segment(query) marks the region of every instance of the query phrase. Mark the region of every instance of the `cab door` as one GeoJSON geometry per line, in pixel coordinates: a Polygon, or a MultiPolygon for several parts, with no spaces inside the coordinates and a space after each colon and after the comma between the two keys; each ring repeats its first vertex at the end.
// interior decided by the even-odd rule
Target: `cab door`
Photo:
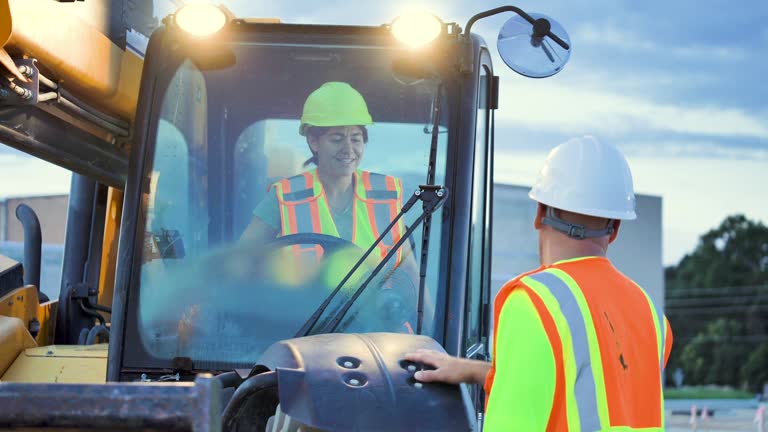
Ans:
{"type": "MultiPolygon", "coordinates": [[[[493,110],[495,106],[494,78],[489,52],[482,48],[478,65],[475,134],[473,160],[469,248],[467,256],[467,287],[465,304],[463,353],[466,358],[481,360],[489,359],[490,299],[492,172],[493,138],[493,110]]],[[[484,405],[483,389],[479,386],[470,389],[475,409],[481,422],[484,405]]]]}

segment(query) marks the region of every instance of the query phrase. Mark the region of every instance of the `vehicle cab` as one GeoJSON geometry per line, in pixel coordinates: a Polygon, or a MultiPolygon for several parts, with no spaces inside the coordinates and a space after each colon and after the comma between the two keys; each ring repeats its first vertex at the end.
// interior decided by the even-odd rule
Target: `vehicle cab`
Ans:
{"type": "MultiPolygon", "coordinates": [[[[224,8],[199,9],[193,4],[168,17],[151,37],[145,54],[123,200],[111,317],[107,382],[186,382],[205,372],[221,377],[224,429],[272,424],[282,418],[322,429],[365,428],[384,422],[386,429],[419,429],[419,419],[441,411],[447,424],[475,428],[475,415],[483,410],[482,390],[416,383],[412,373],[423,366],[404,363],[403,354],[424,347],[474,359],[489,359],[491,223],[494,123],[499,84],[486,43],[469,29],[476,20],[505,10],[519,13],[501,31],[499,45],[506,62],[528,76],[541,77],[558,72],[568,58],[567,36],[545,18],[509,6],[473,16],[465,28],[432,17],[374,27],[293,24],[235,18],[224,8]],[[243,235],[253,221],[256,209],[275,194],[275,185],[313,171],[307,138],[300,133],[302,111],[308,95],[327,82],[346,83],[362,95],[372,118],[354,182],[371,182],[368,172],[387,176],[400,202],[373,231],[371,248],[343,238],[306,232],[251,241],[243,235]],[[403,225],[383,256],[372,252],[397,223],[403,225]],[[296,251],[314,249],[309,259],[296,251]]],[[[280,209],[280,223],[296,223],[295,217],[280,209]]],[[[370,193],[368,212],[375,214],[377,197],[370,193]]]]}

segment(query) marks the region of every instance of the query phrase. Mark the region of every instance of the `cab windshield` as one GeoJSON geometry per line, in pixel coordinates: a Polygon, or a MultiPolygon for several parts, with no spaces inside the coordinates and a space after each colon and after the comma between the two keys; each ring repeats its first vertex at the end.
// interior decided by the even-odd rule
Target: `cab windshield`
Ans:
{"type": "MultiPolygon", "coordinates": [[[[402,49],[371,39],[358,44],[274,43],[262,40],[227,43],[228,62],[210,67],[185,59],[160,82],[167,89],[154,101],[156,124],[150,131],[150,155],[143,195],[144,242],[139,279],[136,328],[144,356],[168,361],[179,356],[192,359],[196,369],[221,370],[252,365],[271,343],[294,336],[416,190],[427,181],[438,80],[406,78],[391,70],[402,49]],[[359,147],[340,151],[332,140],[348,138],[332,128],[314,131],[329,147],[310,149],[310,133],[300,134],[301,118],[309,94],[328,83],[347,86],[361,95],[373,122],[349,126],[359,147]],[[287,241],[275,245],[276,237],[287,241]],[[246,235],[256,229],[258,236],[246,235]]],[[[409,333],[415,330],[423,232],[420,226],[392,257],[352,307],[336,332],[388,331],[409,333]]],[[[441,245],[440,217],[432,218],[422,334],[433,335],[441,245]]],[[[315,327],[314,333],[322,329],[390,248],[377,248],[341,290],[315,327]]],[[[443,185],[448,134],[446,107],[439,121],[435,182],[443,185]]],[[[391,246],[419,216],[422,205],[417,203],[383,243],[391,246]]],[[[127,352],[128,363],[139,356],[127,352]]],[[[344,106],[331,106],[343,113],[344,106]]]]}

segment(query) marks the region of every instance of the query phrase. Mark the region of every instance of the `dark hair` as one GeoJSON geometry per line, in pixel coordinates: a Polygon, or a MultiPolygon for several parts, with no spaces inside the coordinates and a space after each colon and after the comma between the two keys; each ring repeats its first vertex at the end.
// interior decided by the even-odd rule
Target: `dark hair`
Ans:
{"type": "MultiPolygon", "coordinates": [[[[333,127],[308,126],[305,131],[305,135],[309,138],[310,137],[316,139],[318,139],[327,133],[333,127]]],[[[303,166],[306,167],[312,164],[318,165],[316,164],[318,163],[316,153],[315,155],[313,151],[313,156],[304,162],[303,166]]],[[[363,136],[363,142],[367,144],[368,138],[368,132],[366,127],[361,125],[355,125],[361,129],[363,136]]]]}

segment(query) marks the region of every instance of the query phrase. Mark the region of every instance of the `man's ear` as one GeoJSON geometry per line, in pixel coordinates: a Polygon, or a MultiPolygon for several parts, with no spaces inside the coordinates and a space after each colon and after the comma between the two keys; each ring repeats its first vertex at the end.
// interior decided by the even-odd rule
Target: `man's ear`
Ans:
{"type": "Polygon", "coordinates": [[[615,220],[611,223],[613,223],[614,230],[609,239],[609,244],[611,243],[617,238],[621,221],[622,220],[615,220]]]}
{"type": "Polygon", "coordinates": [[[539,230],[543,228],[543,225],[542,220],[546,213],[546,206],[540,203],[537,203],[537,209],[535,218],[534,223],[534,229],[539,230]]]}

